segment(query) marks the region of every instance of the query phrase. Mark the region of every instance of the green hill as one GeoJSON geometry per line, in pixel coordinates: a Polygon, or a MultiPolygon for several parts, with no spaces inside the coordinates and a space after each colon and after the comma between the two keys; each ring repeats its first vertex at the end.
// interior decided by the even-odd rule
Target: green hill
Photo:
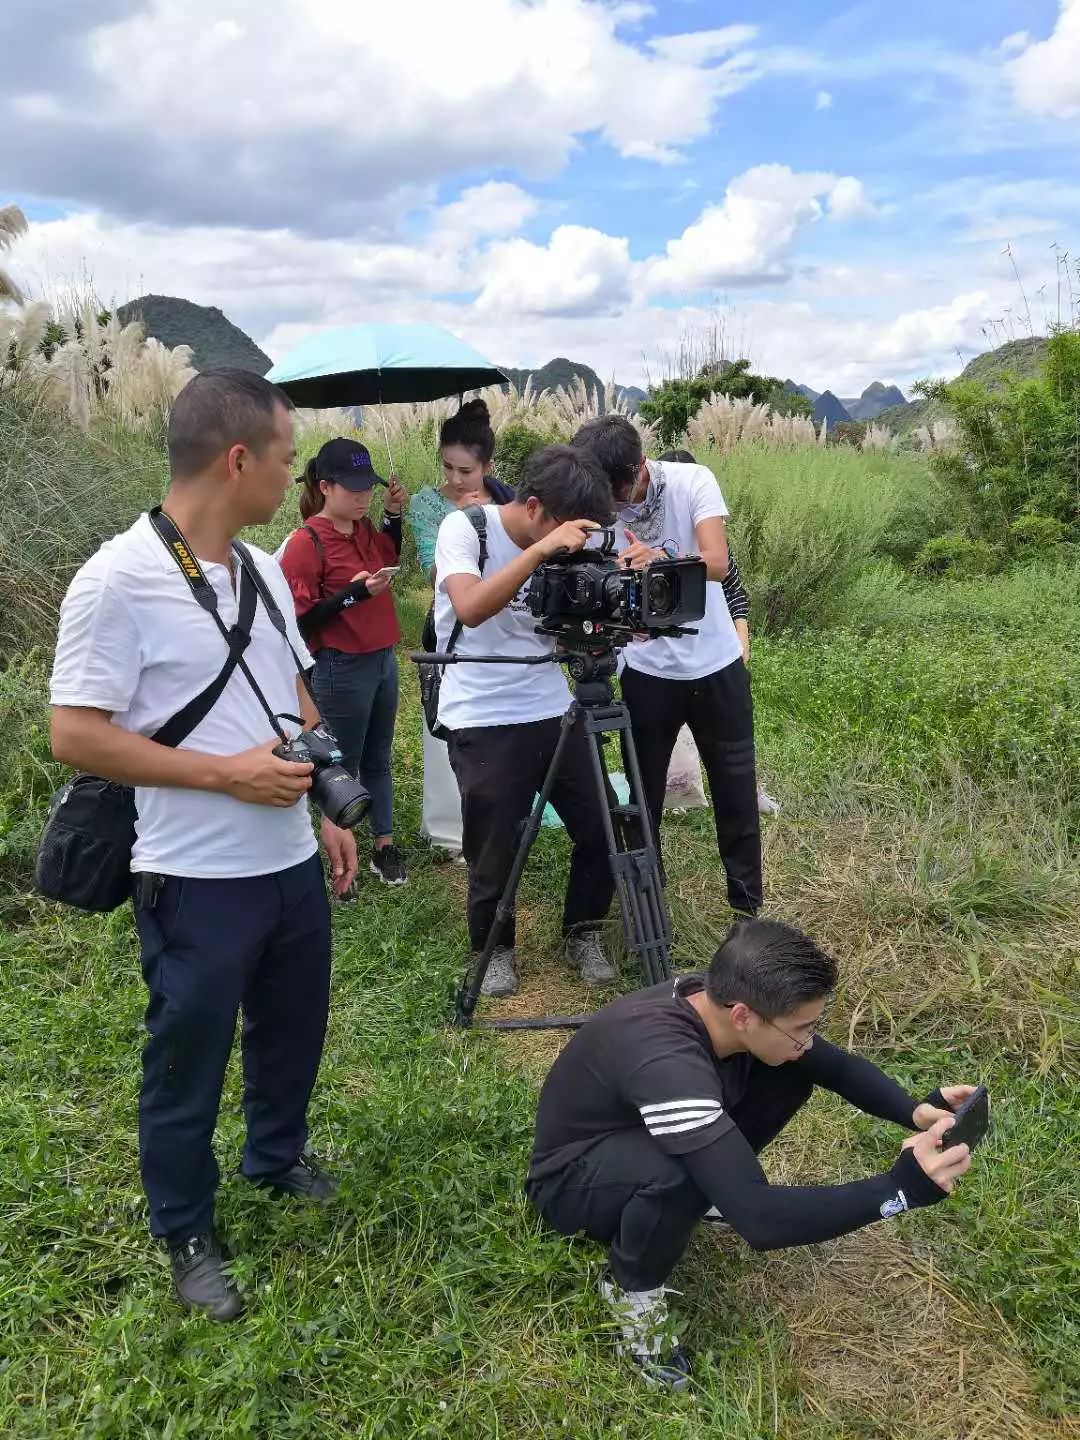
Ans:
{"type": "Polygon", "coordinates": [[[119,307],[117,314],[124,324],[140,319],[148,335],[170,348],[184,343],[192,348],[194,367],[200,371],[214,366],[231,366],[263,375],[271,368],[272,361],[240,328],[231,323],[219,308],[199,305],[185,299],[151,294],[139,298],[119,307]]]}
{"type": "MultiPolygon", "coordinates": [[[[569,389],[576,378],[581,378],[593,392],[599,395],[602,408],[605,389],[605,384],[591,367],[581,362],[573,362],[564,357],[557,357],[538,368],[517,368],[505,366],[499,367],[519,392],[531,377],[535,391],[559,388],[569,389]]],[[[646,392],[636,387],[624,387],[616,385],[616,393],[625,400],[631,410],[636,410],[638,405],[646,396],[646,392]]]]}
{"type": "MultiPolygon", "coordinates": [[[[1028,337],[1012,341],[973,358],[965,367],[958,379],[980,381],[992,390],[999,387],[1002,375],[1010,374],[1023,378],[1032,378],[1038,374],[1044,362],[1047,344],[1045,337],[1028,337]]],[[[941,407],[922,398],[881,411],[875,418],[875,423],[887,427],[902,436],[942,416],[941,407]]]]}

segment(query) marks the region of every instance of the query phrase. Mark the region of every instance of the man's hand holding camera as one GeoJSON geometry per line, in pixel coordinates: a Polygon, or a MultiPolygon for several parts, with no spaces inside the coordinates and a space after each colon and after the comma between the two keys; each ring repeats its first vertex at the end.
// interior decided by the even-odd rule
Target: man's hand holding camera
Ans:
{"type": "Polygon", "coordinates": [[[546,561],[561,552],[576,553],[584,548],[592,534],[602,527],[590,520],[577,519],[563,522],[541,539],[535,542],[532,548],[539,561],[546,561]]]}

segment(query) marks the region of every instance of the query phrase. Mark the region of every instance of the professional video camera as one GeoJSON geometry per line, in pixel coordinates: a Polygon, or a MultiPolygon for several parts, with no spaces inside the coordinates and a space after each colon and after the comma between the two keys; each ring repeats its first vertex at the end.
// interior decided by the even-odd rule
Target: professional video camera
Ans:
{"type": "Polygon", "coordinates": [[[657,561],[635,571],[621,564],[615,552],[615,531],[606,528],[600,545],[558,555],[538,568],[532,577],[526,599],[530,610],[539,619],[537,630],[567,639],[582,635],[593,642],[621,646],[637,633],[653,637],[695,633],[684,627],[705,616],[707,565],[696,556],[657,561]]]}

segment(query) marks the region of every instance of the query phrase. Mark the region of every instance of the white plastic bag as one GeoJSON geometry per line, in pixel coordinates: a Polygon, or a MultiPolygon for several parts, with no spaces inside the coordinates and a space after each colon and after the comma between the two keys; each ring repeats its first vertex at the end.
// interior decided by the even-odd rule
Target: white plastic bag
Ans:
{"type": "Polygon", "coordinates": [[[683,726],[677,738],[669,766],[663,807],[677,812],[690,809],[707,807],[709,803],[704,788],[699,753],[688,726],[683,726]]]}

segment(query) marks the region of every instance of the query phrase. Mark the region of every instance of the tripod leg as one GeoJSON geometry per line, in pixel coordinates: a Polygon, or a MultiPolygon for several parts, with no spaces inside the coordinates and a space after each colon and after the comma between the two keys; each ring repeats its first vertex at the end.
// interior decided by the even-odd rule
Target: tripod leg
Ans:
{"type": "Polygon", "coordinates": [[[669,951],[671,930],[664,903],[651,826],[625,709],[621,706],[606,712],[605,718],[593,721],[586,710],[587,729],[615,884],[628,946],[639,962],[645,985],[657,983],[670,975],[669,951]],[[612,716],[625,726],[628,745],[631,807],[637,811],[638,828],[643,842],[641,848],[621,848],[620,841],[625,842],[626,823],[620,823],[618,835],[614,820],[601,735],[612,728],[609,721],[612,716]]]}
{"type": "Polygon", "coordinates": [[[513,911],[517,890],[530,851],[540,830],[544,811],[557,775],[569,733],[580,712],[576,703],[571,705],[562,718],[559,736],[541,787],[523,830],[508,878],[482,951],[473,969],[467,969],[457,992],[454,1023],[462,1028],[471,1025],[480,993],[502,925],[513,911]]]}

